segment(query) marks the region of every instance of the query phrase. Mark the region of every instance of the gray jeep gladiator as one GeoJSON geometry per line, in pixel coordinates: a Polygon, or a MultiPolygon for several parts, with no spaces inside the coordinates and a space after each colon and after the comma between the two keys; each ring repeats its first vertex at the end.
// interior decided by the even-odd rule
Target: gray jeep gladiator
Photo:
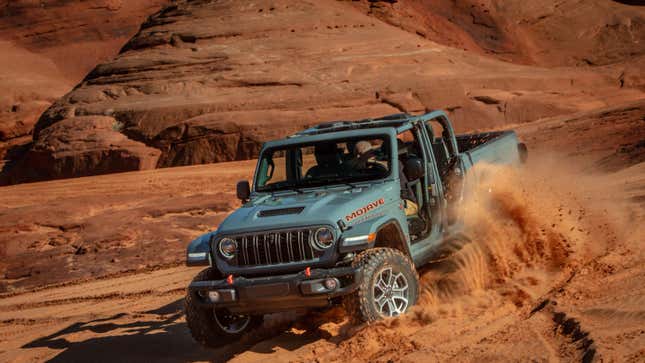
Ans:
{"type": "Polygon", "coordinates": [[[217,347],[230,343],[261,324],[265,314],[293,310],[321,309],[342,303],[354,319],[368,322],[405,313],[417,300],[419,289],[417,268],[434,260],[446,242],[463,232],[458,205],[467,197],[464,179],[475,163],[519,164],[525,160],[528,151],[512,130],[455,136],[452,125],[444,112],[435,111],[422,115],[399,114],[373,119],[324,123],[279,140],[266,142],[260,151],[252,187],[248,181],[239,181],[236,194],[243,204],[220,224],[217,230],[198,237],[187,247],[187,266],[209,266],[197,275],[188,287],[185,303],[187,324],[194,338],[204,346],[217,347]]]}

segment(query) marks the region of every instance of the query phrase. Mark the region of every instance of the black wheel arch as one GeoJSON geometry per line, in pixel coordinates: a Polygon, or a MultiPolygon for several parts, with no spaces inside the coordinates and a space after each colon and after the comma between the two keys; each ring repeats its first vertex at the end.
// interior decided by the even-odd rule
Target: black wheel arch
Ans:
{"type": "Polygon", "coordinates": [[[376,233],[376,240],[373,247],[384,247],[399,250],[406,255],[411,258],[411,253],[408,241],[399,222],[393,218],[386,221],[377,228],[376,233]]]}

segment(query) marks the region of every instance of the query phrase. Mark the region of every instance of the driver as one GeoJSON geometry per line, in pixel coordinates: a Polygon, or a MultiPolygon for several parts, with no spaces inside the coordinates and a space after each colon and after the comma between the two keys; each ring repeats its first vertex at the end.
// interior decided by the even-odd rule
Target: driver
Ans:
{"type": "Polygon", "coordinates": [[[315,146],[314,150],[314,154],[317,164],[309,169],[306,174],[305,178],[335,177],[339,174],[338,170],[341,162],[339,151],[335,143],[320,143],[315,146]]]}

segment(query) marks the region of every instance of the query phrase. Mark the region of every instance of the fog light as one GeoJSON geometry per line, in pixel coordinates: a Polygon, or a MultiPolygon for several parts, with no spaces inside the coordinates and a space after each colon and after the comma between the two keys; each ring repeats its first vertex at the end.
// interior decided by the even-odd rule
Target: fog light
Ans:
{"type": "Polygon", "coordinates": [[[335,290],[337,287],[337,280],[335,279],[329,278],[324,281],[324,285],[326,289],[331,290],[335,290]]]}
{"type": "Polygon", "coordinates": [[[209,291],[208,294],[209,300],[212,302],[218,302],[220,298],[220,296],[219,292],[215,291],[209,291]]]}

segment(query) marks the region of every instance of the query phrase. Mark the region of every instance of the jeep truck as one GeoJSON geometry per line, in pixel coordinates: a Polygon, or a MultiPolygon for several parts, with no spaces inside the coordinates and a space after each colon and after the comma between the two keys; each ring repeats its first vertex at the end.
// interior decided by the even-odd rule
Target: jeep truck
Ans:
{"type": "Polygon", "coordinates": [[[459,216],[459,206],[466,197],[464,179],[474,163],[518,164],[524,161],[528,152],[512,130],[455,136],[447,115],[440,110],[421,115],[399,114],[373,119],[324,123],[279,140],[266,142],[260,151],[252,186],[247,180],[237,183],[237,195],[243,205],[224,220],[215,231],[203,235],[191,242],[187,249],[187,266],[207,266],[189,285],[185,302],[187,324],[193,337],[204,346],[217,347],[232,342],[262,323],[264,314],[293,310],[317,309],[343,304],[354,319],[368,322],[405,313],[417,300],[419,293],[418,268],[436,258],[443,244],[461,233],[463,225],[459,216]],[[367,152],[357,156],[359,146],[367,152]]]}

